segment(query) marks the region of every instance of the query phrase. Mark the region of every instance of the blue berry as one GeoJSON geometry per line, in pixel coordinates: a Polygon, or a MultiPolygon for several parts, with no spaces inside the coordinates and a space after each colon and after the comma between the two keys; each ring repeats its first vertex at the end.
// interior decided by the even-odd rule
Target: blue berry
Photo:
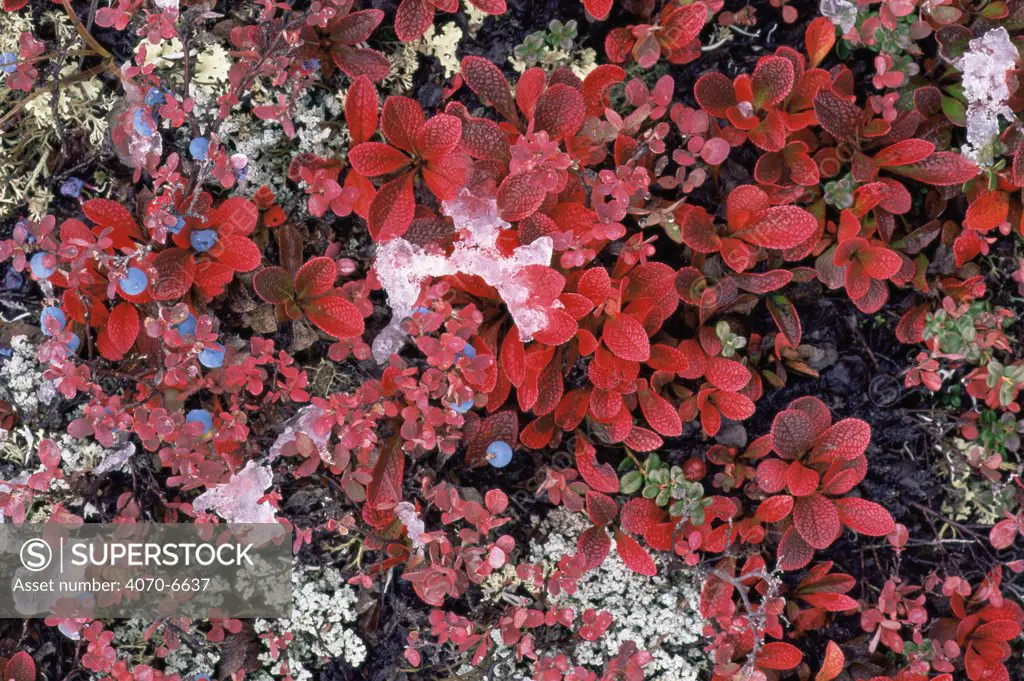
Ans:
{"type": "Polygon", "coordinates": [[[427,314],[431,311],[427,308],[422,306],[415,306],[412,311],[415,314],[427,314]]]}
{"type": "Polygon", "coordinates": [[[208,347],[201,352],[198,359],[203,366],[212,369],[220,368],[223,364],[225,355],[225,348],[218,344],[214,347],[208,347]]]}
{"type": "Polygon", "coordinates": [[[204,409],[195,409],[188,412],[186,416],[186,423],[200,423],[204,425],[201,434],[206,434],[212,429],[213,423],[213,417],[211,413],[204,409]]]}
{"type": "Polygon", "coordinates": [[[79,198],[84,187],[84,182],[80,179],[72,176],[63,182],[60,187],[60,193],[67,198],[79,198]]]}
{"type": "Polygon", "coordinates": [[[17,69],[17,65],[18,57],[14,53],[8,52],[0,53],[0,70],[7,74],[14,73],[17,69]]]}
{"type": "Polygon", "coordinates": [[[467,342],[463,349],[459,354],[467,357],[471,359],[475,358],[477,356],[477,352],[474,347],[467,342]]]}
{"type": "Polygon", "coordinates": [[[143,270],[135,267],[129,267],[124,278],[120,279],[119,283],[122,290],[125,294],[133,296],[141,294],[146,288],[148,284],[148,278],[143,270]]]}
{"type": "Polygon", "coordinates": [[[135,131],[140,135],[147,137],[151,136],[155,134],[155,129],[147,119],[146,114],[141,108],[135,111],[133,122],[135,131]]]}
{"type": "Polygon", "coordinates": [[[510,445],[505,442],[500,440],[495,440],[486,449],[488,463],[492,466],[498,468],[503,468],[509,464],[513,455],[513,451],[510,445]]]}
{"type": "Polygon", "coordinates": [[[217,240],[217,231],[209,229],[205,229],[192,232],[190,236],[190,242],[192,247],[198,252],[205,252],[210,250],[215,244],[217,240]]]}
{"type": "Polygon", "coordinates": [[[46,254],[41,252],[37,252],[30,258],[30,268],[34,276],[41,280],[48,279],[55,271],[55,267],[48,267],[45,263],[46,254]]]}
{"type": "Polygon", "coordinates": [[[185,336],[194,336],[196,331],[197,321],[196,317],[193,314],[189,313],[188,317],[172,327],[177,330],[180,335],[185,336]]]}
{"type": "Polygon", "coordinates": [[[66,318],[64,313],[60,308],[51,306],[43,309],[40,316],[40,327],[44,335],[52,335],[46,331],[46,320],[52,318],[57,321],[61,330],[63,330],[66,324],[66,318]]]}
{"type": "Polygon", "coordinates": [[[158,87],[151,87],[147,93],[145,99],[145,103],[149,106],[153,106],[162,104],[166,101],[163,93],[158,87]]]}
{"type": "Polygon", "coordinates": [[[81,341],[78,335],[74,334],[71,339],[66,345],[67,349],[69,353],[73,353],[77,352],[78,348],[80,347],[81,341]]]}
{"type": "Polygon", "coordinates": [[[450,404],[451,408],[458,413],[463,414],[469,411],[474,405],[474,400],[469,400],[459,404],[450,404]]]}
{"type": "Polygon", "coordinates": [[[198,137],[193,139],[192,139],[189,145],[189,151],[193,158],[200,161],[206,160],[208,154],[209,144],[209,140],[203,137],[198,137]]]}
{"type": "Polygon", "coordinates": [[[210,676],[204,673],[201,673],[194,676],[193,681],[211,681],[210,676]]]}

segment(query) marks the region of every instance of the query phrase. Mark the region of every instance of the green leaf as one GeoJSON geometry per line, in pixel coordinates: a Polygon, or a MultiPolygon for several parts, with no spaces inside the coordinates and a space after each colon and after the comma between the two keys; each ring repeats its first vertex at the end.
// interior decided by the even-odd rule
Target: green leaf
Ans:
{"type": "Polygon", "coordinates": [[[642,473],[639,471],[631,471],[622,477],[620,483],[620,491],[624,494],[633,494],[640,488],[644,481],[642,473]]]}

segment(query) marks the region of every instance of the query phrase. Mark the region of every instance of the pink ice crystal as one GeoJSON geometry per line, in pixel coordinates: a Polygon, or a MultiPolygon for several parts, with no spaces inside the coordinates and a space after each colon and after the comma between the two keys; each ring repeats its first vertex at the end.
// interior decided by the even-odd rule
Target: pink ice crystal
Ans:
{"type": "Polygon", "coordinates": [[[443,203],[444,212],[452,219],[461,237],[448,257],[438,249],[433,250],[396,238],[378,246],[375,267],[377,277],[387,294],[392,313],[392,321],[374,341],[374,355],[378,362],[383,362],[404,343],[404,334],[399,325],[415,308],[425,284],[435,277],[462,274],[478,276],[495,289],[507,307],[524,342],[548,324],[548,308],[537,303],[528,285],[516,276],[523,268],[533,265],[550,266],[553,250],[553,239],[544,236],[516,248],[508,258],[498,250],[497,241],[503,230],[510,228],[510,224],[500,218],[495,198],[478,198],[464,188],[455,199],[443,203]]]}
{"type": "Polygon", "coordinates": [[[266,501],[259,501],[272,484],[272,470],[267,466],[261,466],[250,460],[243,470],[231,477],[227,483],[220,484],[197,497],[193,503],[193,509],[198,512],[214,512],[225,520],[231,523],[275,523],[276,512],[272,504],[266,501]]]}

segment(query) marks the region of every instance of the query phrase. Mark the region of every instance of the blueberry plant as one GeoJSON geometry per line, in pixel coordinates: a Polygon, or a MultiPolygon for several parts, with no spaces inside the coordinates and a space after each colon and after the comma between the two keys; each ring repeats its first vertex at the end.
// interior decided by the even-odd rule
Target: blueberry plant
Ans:
{"type": "MultiPolygon", "coordinates": [[[[0,518],[5,522],[279,522],[293,532],[297,563],[336,568],[361,595],[370,662],[340,678],[441,679],[464,664],[484,672],[510,660],[535,681],[640,681],[651,671],[656,647],[625,639],[598,662],[577,650],[600,650],[622,613],[568,605],[580,586],[616,560],[651,587],[680,571],[698,585],[705,676],[714,680],[1008,681],[1021,675],[1024,507],[1019,417],[1024,374],[1015,310],[1024,300],[1024,148],[1020,2],[917,0],[725,3],[721,0],[564,0],[553,17],[511,0],[249,2],[6,0],[0,20],[0,130],[9,160],[45,197],[0,205],[5,364],[14,366],[14,338],[27,335],[51,401],[69,416],[55,426],[18,402],[11,372],[0,399],[0,518]],[[896,386],[902,408],[929,437],[926,454],[873,438],[879,410],[855,410],[822,379],[826,352],[865,357],[896,386]],[[520,73],[476,36],[453,48],[454,75],[421,63],[441,53],[433,27],[449,20],[468,33],[525,25],[566,51],[577,41],[596,46],[596,63],[553,68],[537,57],[520,73]],[[541,519],[560,506],[584,524],[566,555],[539,557],[529,546],[541,519]],[[101,106],[103,139],[92,145],[60,102],[86,83],[101,106]],[[55,131],[52,154],[23,169],[11,134],[40,120],[55,131]],[[819,313],[826,301],[849,319],[848,347],[826,348],[819,313]],[[935,500],[883,492],[894,487],[941,479],[935,500]],[[103,465],[73,465],[69,450],[89,445],[107,452],[103,465]],[[215,488],[227,502],[211,505],[200,497],[215,488]]],[[[129,645],[111,620],[55,617],[0,631],[0,663],[9,679],[73,677],[176,681],[186,674],[169,662],[182,651],[219,649],[221,679],[267,674],[302,681],[290,660],[298,641],[235,619],[155,620],[129,645]]]]}

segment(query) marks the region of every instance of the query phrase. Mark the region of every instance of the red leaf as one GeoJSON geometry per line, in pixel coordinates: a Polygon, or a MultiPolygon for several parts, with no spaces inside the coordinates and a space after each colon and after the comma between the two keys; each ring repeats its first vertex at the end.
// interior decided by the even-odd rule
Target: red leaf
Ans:
{"type": "Polygon", "coordinates": [[[663,19],[663,23],[661,39],[670,50],[681,49],[698,37],[708,17],[708,6],[702,3],[695,3],[687,5],[680,6],[667,17],[663,19]]]}
{"type": "Polygon", "coordinates": [[[778,564],[779,569],[786,571],[793,571],[802,568],[808,564],[813,556],[813,550],[800,536],[796,529],[792,527],[784,533],[777,550],[778,564]]]}
{"type": "Polygon", "coordinates": [[[425,115],[421,106],[415,100],[401,96],[390,96],[384,103],[381,116],[381,125],[384,136],[392,145],[408,153],[414,153],[414,138],[417,130],[424,124],[425,115]]]}
{"type": "Polygon", "coordinates": [[[974,162],[955,152],[942,151],[934,153],[926,159],[908,165],[892,167],[891,171],[918,181],[937,186],[949,186],[963,184],[977,176],[979,171],[978,167],[974,162]]]}
{"type": "Polygon", "coordinates": [[[525,349],[519,337],[517,326],[513,326],[506,335],[500,349],[500,358],[501,364],[510,383],[517,387],[521,385],[526,376],[525,349]]]}
{"type": "Polygon", "coordinates": [[[235,197],[228,198],[216,208],[211,217],[211,222],[219,227],[220,236],[222,240],[225,235],[249,235],[255,228],[259,219],[259,210],[253,202],[243,197],[235,197]]]}
{"type": "Polygon", "coordinates": [[[4,670],[4,677],[5,681],[36,681],[37,672],[35,663],[30,655],[24,651],[18,651],[8,660],[4,670]]]}
{"type": "Polygon", "coordinates": [[[614,520],[618,512],[618,508],[616,502],[610,497],[602,493],[591,490],[588,490],[585,497],[586,511],[592,523],[599,526],[608,525],[614,520]]]}
{"type": "MultiPolygon", "coordinates": [[[[1016,519],[1004,519],[993,526],[990,531],[989,539],[993,547],[999,550],[1007,548],[1014,543],[1018,531],[1018,527],[1016,519]]],[[[623,512],[626,512],[624,507],[623,512]]]]}
{"type": "Polygon", "coordinates": [[[690,365],[689,360],[678,350],[667,345],[659,344],[655,344],[651,346],[651,355],[645,364],[658,371],[665,371],[671,373],[678,373],[686,371],[690,365]]]}
{"type": "Polygon", "coordinates": [[[457,117],[446,114],[438,114],[427,121],[416,131],[415,147],[420,157],[427,160],[432,160],[448,155],[457,147],[461,139],[462,129],[461,121],[457,117]]]}
{"type": "Polygon", "coordinates": [[[405,454],[401,446],[402,439],[396,436],[389,439],[381,449],[372,471],[372,479],[366,489],[366,507],[377,511],[393,509],[402,499],[402,485],[405,461],[405,454]]]}
{"type": "Polygon", "coordinates": [[[786,476],[788,469],[788,464],[784,461],[772,458],[761,462],[757,467],[756,472],[756,481],[762,490],[770,494],[774,494],[782,491],[786,485],[786,476]]]}
{"type": "Polygon", "coordinates": [[[376,90],[368,77],[364,75],[354,79],[345,100],[345,116],[352,139],[352,148],[370,140],[376,132],[378,121],[379,100],[376,90]]]}
{"type": "Polygon", "coordinates": [[[817,592],[811,593],[800,594],[800,598],[814,607],[823,609],[829,612],[843,612],[859,608],[859,601],[844,594],[824,592],[817,592]]]}
{"type": "Polygon", "coordinates": [[[301,267],[297,272],[294,279],[295,292],[300,300],[307,300],[321,295],[331,290],[337,278],[337,269],[333,260],[329,257],[321,256],[312,258],[301,267]]]}
{"type": "Polygon", "coordinates": [[[515,104],[508,81],[497,66],[485,58],[473,56],[466,56],[461,63],[461,73],[466,83],[483,103],[491,105],[507,120],[515,123],[518,119],[516,113],[515,104]]]}
{"type": "Polygon", "coordinates": [[[596,568],[602,564],[610,551],[611,541],[604,527],[592,526],[582,532],[577,541],[577,551],[584,559],[585,570],[590,570],[596,568]]]}
{"type": "Polygon", "coordinates": [[[818,473],[814,470],[805,466],[798,461],[792,461],[789,466],[786,473],[786,484],[792,494],[797,497],[806,497],[812,495],[817,489],[820,481],[818,473]]]}
{"type": "Polygon", "coordinates": [[[537,177],[534,173],[527,171],[507,176],[501,183],[497,191],[497,203],[503,219],[512,222],[522,220],[535,212],[541,206],[547,194],[539,190],[537,177]]]}
{"type": "Polygon", "coordinates": [[[648,576],[653,576],[658,572],[655,562],[643,547],[633,538],[620,531],[615,531],[616,547],[620,557],[628,568],[637,573],[648,576]]]}
{"type": "Polygon", "coordinates": [[[402,0],[398,8],[394,22],[395,31],[398,38],[403,42],[410,42],[422,36],[433,22],[435,11],[435,5],[429,0],[402,0]]]}
{"type": "Polygon", "coordinates": [[[826,647],[825,658],[819,671],[815,677],[815,681],[833,681],[843,670],[845,660],[845,656],[837,644],[829,639],[826,647]]]}
{"type": "Polygon", "coordinates": [[[922,336],[930,309],[927,304],[922,304],[908,310],[901,318],[897,325],[895,333],[897,338],[900,342],[908,345],[918,343],[922,341],[922,336]]]}
{"type": "Polygon", "coordinates": [[[803,540],[814,549],[823,550],[832,545],[842,532],[842,524],[835,504],[831,500],[819,495],[814,495],[797,499],[794,506],[793,514],[795,527],[803,540]]]}
{"type": "Polygon", "coordinates": [[[621,313],[605,322],[602,338],[604,343],[613,354],[622,359],[641,362],[646,361],[650,356],[650,344],[647,334],[642,325],[636,318],[628,314],[621,313]]]}
{"type": "Polygon", "coordinates": [[[732,275],[732,278],[740,289],[753,293],[762,294],[773,292],[788,284],[793,279],[793,273],[788,270],[774,270],[763,273],[745,273],[732,275]]]}
{"type": "Polygon", "coordinates": [[[805,38],[806,49],[809,56],[809,68],[816,68],[835,44],[836,34],[836,28],[830,19],[820,16],[813,19],[806,29],[805,38]]]}
{"type": "Polygon", "coordinates": [[[712,71],[701,76],[694,85],[694,95],[701,108],[709,114],[718,118],[725,118],[727,109],[737,104],[732,81],[723,74],[716,71],[712,71]]]}
{"type": "MultiPolygon", "coordinates": [[[[583,84],[583,93],[587,116],[600,116],[611,101],[606,93],[608,88],[624,80],[626,73],[622,68],[613,64],[603,64],[593,69],[586,77],[583,84]]],[[[602,0],[607,2],[611,7],[611,0],[602,0]]]]}
{"type": "Polygon", "coordinates": [[[547,324],[543,329],[534,334],[534,340],[552,346],[561,345],[570,341],[576,334],[579,329],[577,324],[571,315],[560,309],[548,309],[547,314],[547,324]]]}
{"type": "Polygon", "coordinates": [[[790,515],[794,504],[794,500],[792,496],[786,495],[777,495],[764,500],[759,506],[755,513],[755,519],[765,523],[775,523],[784,519],[790,515]]]}
{"type": "Polygon", "coordinates": [[[840,139],[855,142],[859,135],[862,110],[854,104],[838,96],[829,89],[821,89],[813,100],[813,107],[821,127],[834,136],[840,139]]]}
{"type": "Polygon", "coordinates": [[[571,136],[577,132],[583,124],[586,114],[583,96],[579,91],[567,85],[561,84],[553,84],[540,96],[533,110],[534,129],[548,132],[552,139],[557,140],[571,136]]]}
{"type": "Polygon", "coordinates": [[[745,395],[726,391],[716,390],[711,395],[711,399],[725,417],[735,421],[745,420],[754,414],[755,410],[755,405],[753,401],[745,395]]]}
{"type": "Polygon", "coordinates": [[[507,8],[505,0],[469,0],[473,5],[485,13],[495,15],[500,15],[504,14],[507,8]]]}
{"type": "Polygon", "coordinates": [[[830,427],[819,437],[812,454],[812,460],[821,460],[830,461],[836,458],[850,460],[862,455],[870,442],[871,434],[870,425],[859,419],[849,418],[838,422],[830,427]]]}
{"type": "Polygon", "coordinates": [[[311,322],[327,334],[339,339],[358,337],[364,333],[364,321],[357,307],[341,293],[337,292],[326,294],[317,298],[303,303],[302,309],[311,322]]]}
{"type": "Polygon", "coordinates": [[[641,497],[633,497],[623,505],[620,514],[620,523],[623,529],[633,534],[642,535],[659,523],[665,518],[665,511],[657,506],[654,501],[641,497]]]}
{"type": "Polygon", "coordinates": [[[142,239],[142,234],[131,213],[119,203],[108,199],[91,199],[82,203],[83,211],[87,218],[101,228],[111,228],[113,232],[112,236],[115,242],[115,246],[124,245],[124,241],[131,238],[142,239]]]}
{"type": "Polygon", "coordinates": [[[410,158],[390,145],[378,142],[365,142],[350,149],[349,154],[349,160],[356,172],[367,177],[375,177],[397,171],[410,163],[410,158]]]}
{"type": "Polygon", "coordinates": [[[872,162],[878,167],[896,166],[909,164],[924,160],[934,152],[935,147],[933,143],[919,139],[907,139],[896,143],[882,149],[872,157],[872,162]]]}
{"type": "Polygon", "coordinates": [[[623,442],[632,449],[639,452],[644,452],[653,451],[660,448],[664,445],[664,441],[655,433],[645,428],[637,426],[633,426],[628,435],[623,442]]]}
{"type": "Polygon", "coordinates": [[[101,354],[108,359],[115,360],[119,359],[132,348],[137,338],[140,328],[140,322],[138,312],[133,304],[126,302],[121,302],[113,308],[106,324],[99,335],[98,342],[101,354]]]}
{"type": "Polygon", "coordinates": [[[258,296],[266,302],[273,304],[283,303],[292,298],[294,291],[292,278],[284,268],[274,266],[265,268],[256,273],[253,278],[253,287],[258,296]]]}
{"type": "Polygon", "coordinates": [[[156,280],[151,287],[153,298],[159,301],[176,300],[185,295],[192,286],[196,270],[196,265],[192,255],[188,250],[179,248],[171,248],[157,253],[152,262],[157,274],[156,280]]]}
{"type": "Polygon", "coordinates": [[[682,423],[677,411],[670,402],[653,390],[647,388],[646,382],[644,382],[644,388],[638,391],[637,395],[640,407],[648,424],[661,435],[669,437],[678,437],[682,431],[682,423]]]}
{"type": "Polygon", "coordinates": [[[413,188],[413,174],[408,172],[388,182],[378,190],[370,206],[368,225],[371,236],[375,241],[385,241],[403,235],[410,225],[415,214],[415,202],[413,188]]]}
{"type": "Polygon", "coordinates": [[[801,410],[791,409],[786,409],[777,414],[773,422],[771,432],[774,450],[784,457],[792,459],[796,458],[809,449],[813,443],[814,434],[810,417],[801,410]]]}
{"type": "Polygon", "coordinates": [[[222,264],[236,272],[249,272],[258,267],[262,259],[262,253],[258,246],[248,237],[236,234],[222,234],[218,240],[216,258],[222,264]]]}
{"type": "Polygon", "coordinates": [[[779,642],[764,643],[756,658],[756,666],[765,669],[784,671],[796,668],[802,660],[803,656],[802,652],[791,644],[779,642]]]}
{"type": "Polygon", "coordinates": [[[738,361],[721,357],[714,357],[709,359],[705,369],[705,376],[715,387],[728,392],[738,392],[748,385],[751,379],[751,371],[738,361]]]}
{"type": "Polygon", "coordinates": [[[895,524],[889,512],[883,507],[877,503],[854,497],[834,499],[834,505],[838,512],[838,516],[843,524],[859,534],[878,537],[887,535],[894,531],[895,524]]]}
{"type": "Polygon", "coordinates": [[[596,450],[584,434],[578,432],[576,436],[575,452],[576,466],[583,480],[592,488],[597,491],[612,494],[619,492],[619,483],[618,478],[613,467],[607,463],[599,464],[596,457],[596,450]]]}
{"type": "Polygon", "coordinates": [[[767,298],[766,305],[774,321],[788,343],[794,348],[799,346],[802,336],[802,324],[794,306],[786,296],[777,294],[767,298]]]}
{"type": "Polygon", "coordinates": [[[755,108],[763,108],[776,104],[784,99],[790,92],[794,82],[795,74],[793,64],[790,60],[780,56],[767,56],[759,59],[752,76],[751,84],[754,96],[753,104],[755,108]]]}
{"type": "Polygon", "coordinates": [[[586,11],[597,20],[603,20],[607,18],[613,5],[614,0],[583,0],[586,11]]]}
{"type": "Polygon", "coordinates": [[[968,207],[964,221],[965,226],[980,232],[986,232],[1006,221],[1009,213],[1009,194],[1003,191],[995,190],[982,193],[968,207]]]}
{"type": "Polygon", "coordinates": [[[795,206],[774,206],[764,211],[754,222],[735,234],[749,243],[777,250],[792,248],[808,240],[817,230],[818,223],[816,218],[805,210],[795,206]]]}

